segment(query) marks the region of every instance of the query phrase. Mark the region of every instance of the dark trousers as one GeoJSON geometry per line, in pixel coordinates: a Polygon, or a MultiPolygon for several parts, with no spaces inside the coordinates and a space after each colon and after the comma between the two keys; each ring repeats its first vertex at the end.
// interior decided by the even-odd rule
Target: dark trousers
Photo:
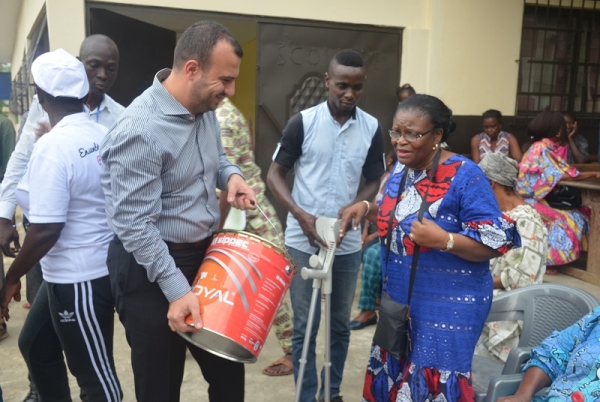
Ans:
{"type": "Polygon", "coordinates": [[[43,280],[43,276],[40,263],[38,262],[27,272],[26,277],[26,299],[31,305],[35,299],[40,287],[43,280]]]}
{"type": "MultiPolygon", "coordinates": [[[[37,295],[41,285],[43,281],[43,277],[41,265],[38,261],[26,274],[26,300],[32,305],[37,295]]],[[[28,231],[30,224],[26,217],[23,215],[23,225],[26,231],[28,231]]],[[[31,390],[37,392],[36,387],[30,375],[28,374],[29,381],[31,390]]],[[[62,361],[62,354],[61,359],[62,361]]]]}
{"type": "Polygon", "coordinates": [[[45,402],[71,402],[65,363],[62,355],[64,351],[70,371],[76,378],[80,388],[86,392],[88,402],[121,401],[122,393],[116,374],[113,358],[114,304],[108,276],[89,281],[73,284],[58,284],[43,282],[26,320],[19,338],[19,347],[28,366],[30,374],[37,387],[41,399],[45,402]]]}
{"type": "MultiPolygon", "coordinates": [[[[43,276],[40,263],[38,262],[27,272],[26,277],[26,300],[31,304],[33,303],[43,280],[43,276]]],[[[27,217],[23,216],[23,226],[26,232],[29,230],[30,224],[27,217]]]]}
{"type": "MultiPolygon", "coordinates": [[[[214,402],[240,402],[244,400],[244,368],[243,364],[223,359],[190,344],[169,328],[167,318],[169,303],[158,285],[148,280],[145,268],[138,264],[132,254],[128,253],[119,240],[115,239],[110,243],[107,262],[119,317],[124,326],[128,342],[131,347],[131,359],[134,375],[136,398],[138,402],[179,402],[187,348],[199,365],[205,379],[209,384],[209,401],[214,402]]],[[[184,274],[191,285],[206,250],[183,250],[170,252],[177,266],[184,274]]]]}

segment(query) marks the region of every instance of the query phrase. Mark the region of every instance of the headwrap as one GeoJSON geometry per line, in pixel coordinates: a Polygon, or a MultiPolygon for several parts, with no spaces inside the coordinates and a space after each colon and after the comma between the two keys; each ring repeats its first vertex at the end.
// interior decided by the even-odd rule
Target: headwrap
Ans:
{"type": "Polygon", "coordinates": [[[488,179],[504,186],[513,188],[516,184],[519,171],[518,163],[514,160],[502,154],[496,153],[492,153],[484,156],[482,160],[480,161],[479,166],[486,175],[488,179]]]}

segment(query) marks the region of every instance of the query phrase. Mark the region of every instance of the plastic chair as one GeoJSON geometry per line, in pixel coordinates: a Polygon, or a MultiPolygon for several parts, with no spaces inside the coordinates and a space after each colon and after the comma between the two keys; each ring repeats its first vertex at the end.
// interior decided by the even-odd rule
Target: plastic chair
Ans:
{"type": "Polygon", "coordinates": [[[518,348],[513,349],[504,365],[495,360],[479,356],[474,356],[472,366],[472,378],[476,402],[493,401],[500,396],[510,395],[516,391],[522,377],[521,370],[524,364],[529,358],[529,353],[532,348],[538,345],[555,330],[562,330],[573,324],[599,304],[597,299],[588,293],[580,289],[565,285],[545,283],[513,290],[494,297],[491,309],[485,322],[519,320],[523,321],[523,326],[519,341],[518,348]],[[513,374],[518,376],[505,376],[513,374]]]}

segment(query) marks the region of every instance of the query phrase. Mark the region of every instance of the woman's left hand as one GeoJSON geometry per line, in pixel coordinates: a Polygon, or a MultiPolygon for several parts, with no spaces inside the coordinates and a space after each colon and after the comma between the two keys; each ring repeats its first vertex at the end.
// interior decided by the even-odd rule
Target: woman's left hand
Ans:
{"type": "Polygon", "coordinates": [[[343,238],[349,230],[358,230],[359,226],[365,215],[367,211],[367,205],[364,201],[359,201],[347,207],[340,211],[340,216],[341,222],[338,243],[340,243],[343,238]]]}
{"type": "Polygon", "coordinates": [[[434,222],[423,217],[422,223],[415,219],[411,226],[411,232],[408,234],[412,241],[421,246],[424,247],[436,249],[446,249],[446,247],[449,237],[448,233],[434,222]]]}

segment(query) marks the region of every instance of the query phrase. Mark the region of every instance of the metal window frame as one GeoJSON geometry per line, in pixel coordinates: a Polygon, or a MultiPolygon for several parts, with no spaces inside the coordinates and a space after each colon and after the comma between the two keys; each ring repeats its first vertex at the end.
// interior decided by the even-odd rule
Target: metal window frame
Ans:
{"type": "MultiPolygon", "coordinates": [[[[596,111],[600,102],[600,55],[595,63],[590,61],[592,31],[600,32],[600,0],[559,0],[551,2],[547,0],[525,0],[523,16],[517,95],[517,100],[515,108],[515,115],[521,117],[532,117],[551,104],[554,97],[560,97],[560,110],[565,109],[576,112],[578,116],[586,118],[600,118],[600,111],[596,111]],[[573,32],[573,39],[568,61],[548,60],[546,56],[547,46],[546,35],[550,32],[573,32]],[[523,60],[525,32],[536,32],[544,34],[544,40],[540,42],[532,39],[531,57],[527,61],[523,60]],[[561,92],[556,90],[556,70],[560,65],[568,68],[568,82],[561,92]],[[591,109],[586,105],[589,100],[589,73],[592,68],[596,69],[596,82],[597,94],[592,100],[591,109]],[[542,91],[543,77],[547,68],[551,68],[551,74],[552,82],[550,91],[542,91]],[[565,16],[569,22],[575,20],[575,28],[564,28],[560,26],[560,22],[565,16]],[[577,101],[578,73],[583,70],[583,75],[580,89],[582,97],[577,101]],[[541,57],[536,58],[535,53],[538,42],[543,45],[541,57]],[[524,95],[528,99],[524,110],[519,108],[519,101],[524,95]],[[534,109],[529,109],[529,100],[532,96],[537,102],[534,109]],[[529,64],[528,78],[524,80],[523,74],[526,70],[525,63],[529,64]],[[549,105],[541,104],[542,97],[549,97],[549,105]],[[552,18],[557,20],[557,25],[549,25],[552,18]],[[581,50],[585,52],[584,60],[580,62],[581,50]],[[534,74],[534,65],[540,66],[539,71],[534,74]],[[535,89],[533,78],[539,78],[535,89]],[[562,106],[566,97],[566,108],[562,106]],[[581,48],[584,41],[584,49],[581,48]]],[[[551,51],[556,55],[559,43],[557,39],[551,51]]]]}
{"type": "Polygon", "coordinates": [[[31,74],[31,65],[35,57],[37,49],[41,40],[47,32],[47,20],[45,11],[40,17],[33,30],[27,48],[23,53],[22,63],[13,81],[11,96],[9,102],[9,108],[12,113],[21,116],[29,109],[34,94],[33,81],[31,74]]]}

